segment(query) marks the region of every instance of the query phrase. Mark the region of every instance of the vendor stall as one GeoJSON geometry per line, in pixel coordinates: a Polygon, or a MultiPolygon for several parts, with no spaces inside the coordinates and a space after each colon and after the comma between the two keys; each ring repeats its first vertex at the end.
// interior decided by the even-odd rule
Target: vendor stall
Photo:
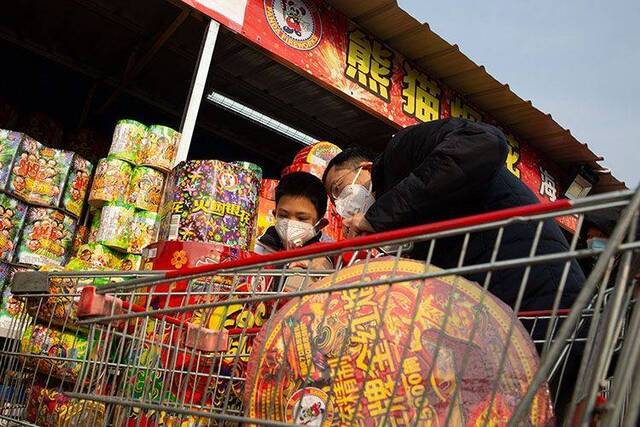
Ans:
{"type": "MultiPolygon", "coordinates": [[[[442,118],[458,117],[495,124],[509,137],[507,168],[544,202],[625,188],[623,184],[597,163],[602,160],[551,118],[501,84],[459,51],[399,8],[394,0],[359,1],[289,0],[148,0],[136,1],[78,0],[61,2],[35,1],[28,7],[18,3],[6,4],[0,28],[0,48],[7,66],[0,87],[0,205],[4,319],[32,316],[33,325],[24,335],[21,351],[36,360],[29,368],[36,375],[50,373],[45,383],[29,390],[40,401],[46,393],[54,411],[71,404],[64,393],[83,374],[77,361],[53,367],[37,361],[45,352],[70,351],[81,342],[79,359],[91,359],[92,338],[76,319],[77,297],[89,286],[113,286],[115,282],[145,274],[142,270],[180,270],[251,257],[256,238],[273,222],[274,191],[280,176],[301,170],[321,177],[327,162],[347,145],[359,145],[379,152],[398,128],[442,118]],[[43,326],[40,309],[22,306],[5,285],[16,271],[27,270],[99,272],[87,283],[77,278],[53,285],[48,292],[68,295],[45,300],[46,315],[57,320],[43,326]],[[32,347],[38,339],[49,346],[32,347]],[[65,307],[59,316],[54,308],[65,307]]],[[[128,309],[159,310],[210,303],[213,295],[238,292],[243,296],[273,290],[273,282],[246,274],[229,277],[210,276],[156,284],[128,300],[128,309]]],[[[177,313],[171,322],[224,332],[262,326],[269,304],[237,304],[222,311],[194,310],[177,313]]],[[[140,332],[136,356],[144,353],[144,373],[125,375],[133,383],[116,385],[133,399],[146,400],[154,363],[168,355],[148,344],[157,335],[170,334],[164,325],[140,332]]],[[[135,412],[112,415],[124,425],[135,425],[137,418],[155,420],[152,408],[140,408],[135,412]]],[[[326,233],[335,240],[342,240],[340,220],[330,205],[326,233]]],[[[242,333],[229,338],[229,347],[249,353],[253,342],[242,333]]],[[[575,215],[555,218],[569,234],[577,229],[575,215]]],[[[241,365],[223,366],[231,377],[246,368],[246,356],[241,365]]],[[[30,406],[28,421],[40,423],[42,413],[30,406]]],[[[233,402],[241,412],[241,394],[234,383],[233,402]]],[[[115,391],[103,383],[94,389],[100,395],[115,391]]],[[[89,413],[100,419],[106,415],[100,406],[89,413]]],[[[57,411],[71,414],[81,418],[78,408],[57,411]]],[[[213,408],[219,395],[214,394],[206,404],[213,408]]]]}

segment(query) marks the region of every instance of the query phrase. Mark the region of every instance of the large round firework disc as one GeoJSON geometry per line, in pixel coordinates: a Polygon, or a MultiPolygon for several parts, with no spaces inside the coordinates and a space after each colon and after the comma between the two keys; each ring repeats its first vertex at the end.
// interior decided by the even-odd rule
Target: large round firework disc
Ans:
{"type": "MultiPolygon", "coordinates": [[[[489,425],[504,425],[524,394],[538,367],[537,353],[526,331],[519,322],[515,323],[510,341],[508,334],[514,315],[511,309],[476,284],[456,276],[411,280],[426,270],[425,264],[417,261],[382,258],[346,268],[318,283],[317,287],[340,286],[405,277],[408,281],[292,298],[259,333],[250,356],[245,394],[246,415],[252,418],[320,426],[352,424],[370,426],[386,424],[397,425],[447,425],[482,425],[489,418],[489,425]],[[501,368],[501,358],[507,342],[510,343],[501,368]]],[[[546,385],[538,391],[528,414],[531,425],[549,425],[555,422],[546,385]]],[[[429,272],[440,271],[435,267],[429,267],[429,272]]]]}

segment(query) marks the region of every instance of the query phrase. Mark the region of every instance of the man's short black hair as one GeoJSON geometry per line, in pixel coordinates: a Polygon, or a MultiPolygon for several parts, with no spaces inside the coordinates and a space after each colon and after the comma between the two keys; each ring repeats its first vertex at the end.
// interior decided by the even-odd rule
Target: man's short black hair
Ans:
{"type": "Polygon", "coordinates": [[[334,157],[328,164],[324,172],[322,181],[325,182],[329,171],[332,168],[354,167],[363,162],[370,162],[374,160],[374,155],[366,149],[359,147],[351,147],[346,149],[334,157]]]}
{"type": "Polygon", "coordinates": [[[303,197],[309,200],[315,207],[318,215],[318,219],[323,218],[327,209],[327,195],[323,183],[315,176],[309,173],[303,172],[294,172],[283,176],[275,190],[276,206],[283,196],[303,197]]]}

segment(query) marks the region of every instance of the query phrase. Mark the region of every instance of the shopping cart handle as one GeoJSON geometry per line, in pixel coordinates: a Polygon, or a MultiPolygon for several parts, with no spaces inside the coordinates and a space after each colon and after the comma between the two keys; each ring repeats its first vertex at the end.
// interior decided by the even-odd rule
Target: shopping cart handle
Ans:
{"type": "Polygon", "coordinates": [[[96,288],[92,286],[87,286],[82,289],[77,308],[77,318],[92,317],[102,317],[115,315],[124,313],[123,306],[123,301],[119,298],[106,294],[96,294],[96,288]]]}
{"type": "Polygon", "coordinates": [[[213,330],[187,323],[186,326],[186,335],[184,338],[184,342],[185,346],[204,352],[219,352],[227,350],[228,346],[228,334],[227,330],[213,330]]]}

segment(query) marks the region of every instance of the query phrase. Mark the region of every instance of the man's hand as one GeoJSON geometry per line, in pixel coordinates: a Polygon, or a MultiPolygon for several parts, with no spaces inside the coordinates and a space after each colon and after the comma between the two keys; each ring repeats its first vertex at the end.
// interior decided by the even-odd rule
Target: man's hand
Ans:
{"type": "Polygon", "coordinates": [[[364,214],[359,213],[343,221],[344,234],[346,238],[356,237],[361,235],[374,233],[375,231],[366,219],[364,214]]]}

